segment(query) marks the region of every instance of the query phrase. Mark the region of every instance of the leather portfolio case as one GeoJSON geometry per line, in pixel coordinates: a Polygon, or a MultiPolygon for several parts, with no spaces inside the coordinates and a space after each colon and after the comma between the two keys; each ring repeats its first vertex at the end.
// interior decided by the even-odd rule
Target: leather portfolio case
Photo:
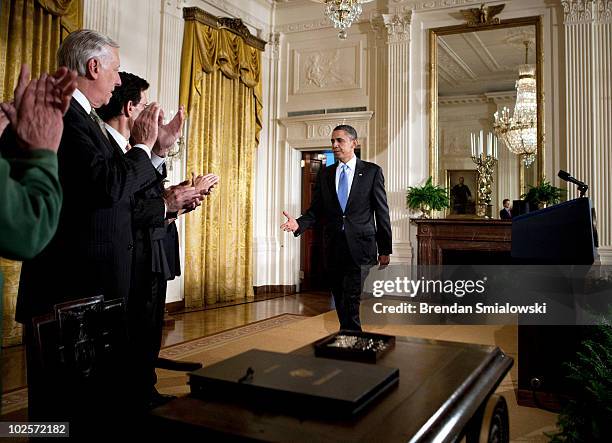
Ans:
{"type": "Polygon", "coordinates": [[[248,407],[258,408],[263,407],[285,413],[343,418],[355,416],[376,399],[399,383],[399,369],[372,364],[279,353],[253,349],[205,368],[200,369],[189,374],[189,382],[192,394],[199,398],[235,402],[239,402],[248,407]]]}

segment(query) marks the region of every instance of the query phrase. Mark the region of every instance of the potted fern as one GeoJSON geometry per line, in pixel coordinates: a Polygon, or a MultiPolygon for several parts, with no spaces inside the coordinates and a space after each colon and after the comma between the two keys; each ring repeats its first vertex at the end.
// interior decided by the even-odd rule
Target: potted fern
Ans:
{"type": "Polygon", "coordinates": [[[450,203],[447,189],[439,186],[432,183],[432,177],[429,177],[424,186],[409,187],[407,191],[406,200],[408,208],[421,211],[421,218],[430,218],[433,210],[438,211],[449,207],[450,203]]]}
{"type": "Polygon", "coordinates": [[[608,324],[590,328],[588,336],[582,343],[581,348],[575,357],[575,361],[564,363],[564,369],[568,372],[567,381],[574,386],[577,393],[565,406],[558,417],[558,431],[553,434],[546,434],[551,443],[596,442],[609,441],[612,430],[611,420],[612,414],[612,327],[608,324]]]}
{"type": "Polygon", "coordinates": [[[544,179],[538,186],[529,186],[528,192],[520,196],[521,198],[529,203],[531,207],[546,207],[549,205],[559,203],[565,196],[566,190],[556,187],[544,179]]]}

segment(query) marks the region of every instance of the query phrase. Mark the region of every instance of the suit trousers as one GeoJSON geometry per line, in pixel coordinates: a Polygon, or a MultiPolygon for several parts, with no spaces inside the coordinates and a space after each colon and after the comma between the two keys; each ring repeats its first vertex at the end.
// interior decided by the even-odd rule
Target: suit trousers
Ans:
{"type": "Polygon", "coordinates": [[[161,334],[165,304],[166,281],[161,274],[148,271],[137,279],[139,284],[133,288],[128,305],[128,328],[130,341],[132,365],[137,374],[135,382],[139,400],[144,408],[150,400],[152,390],[156,382],[155,365],[161,344],[161,334]]]}
{"type": "Polygon", "coordinates": [[[158,298],[153,315],[152,346],[151,351],[151,358],[153,364],[151,368],[152,372],[151,376],[152,378],[152,388],[154,387],[157,381],[157,377],[155,369],[155,363],[159,355],[161,349],[163,326],[165,310],[165,306],[167,287],[167,280],[159,277],[157,285],[157,296],[158,298]]]}
{"type": "Polygon", "coordinates": [[[347,242],[346,235],[342,232],[337,240],[334,248],[328,252],[328,279],[336,308],[337,313],[340,324],[340,329],[349,330],[361,331],[361,325],[359,313],[361,294],[367,273],[363,273],[361,268],[354,260],[351,255],[347,242]]]}

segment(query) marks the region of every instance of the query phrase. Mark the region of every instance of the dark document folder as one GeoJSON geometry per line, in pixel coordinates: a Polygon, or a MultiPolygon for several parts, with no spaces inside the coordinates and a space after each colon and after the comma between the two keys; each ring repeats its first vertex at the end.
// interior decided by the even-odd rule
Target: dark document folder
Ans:
{"type": "Polygon", "coordinates": [[[346,418],[357,414],[378,397],[399,383],[399,369],[377,365],[272,352],[254,349],[189,374],[192,395],[204,399],[211,398],[229,401],[239,401],[246,405],[261,407],[262,404],[278,411],[303,415],[314,415],[346,418]]]}

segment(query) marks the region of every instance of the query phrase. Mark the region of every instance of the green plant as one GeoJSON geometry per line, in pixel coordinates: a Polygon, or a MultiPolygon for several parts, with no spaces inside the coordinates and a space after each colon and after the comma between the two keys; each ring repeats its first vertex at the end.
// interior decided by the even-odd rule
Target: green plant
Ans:
{"type": "Polygon", "coordinates": [[[424,218],[430,210],[441,210],[450,206],[449,198],[447,189],[433,184],[432,181],[432,177],[429,177],[424,186],[409,187],[407,191],[406,202],[408,207],[414,210],[422,210],[424,218]]]}
{"type": "Polygon", "coordinates": [[[545,179],[537,186],[529,186],[527,193],[521,195],[521,199],[537,205],[545,204],[545,205],[558,203],[566,196],[566,190],[556,187],[545,179]]]}
{"type": "Polygon", "coordinates": [[[612,430],[611,420],[612,414],[612,328],[608,325],[603,325],[593,329],[592,336],[582,342],[581,349],[576,356],[576,361],[564,364],[565,368],[569,372],[568,381],[576,386],[578,394],[574,399],[570,400],[559,415],[557,424],[559,432],[550,436],[552,443],[568,443],[609,441],[612,430]]]}

